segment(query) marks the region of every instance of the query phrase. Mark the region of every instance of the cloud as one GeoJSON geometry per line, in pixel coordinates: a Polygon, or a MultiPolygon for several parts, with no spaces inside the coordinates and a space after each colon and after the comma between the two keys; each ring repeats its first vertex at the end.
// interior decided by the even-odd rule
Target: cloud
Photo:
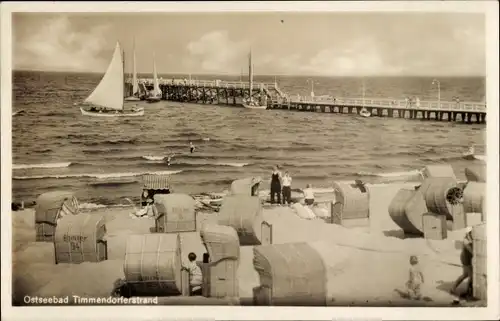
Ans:
{"type": "Polygon", "coordinates": [[[40,27],[30,29],[31,33],[27,35],[24,39],[15,39],[17,41],[13,58],[15,68],[23,69],[44,70],[51,70],[60,71],[64,70],[77,71],[95,71],[102,72],[108,66],[110,57],[102,54],[111,50],[109,43],[106,38],[106,34],[109,29],[109,25],[92,25],[88,26],[84,29],[78,30],[65,15],[48,20],[40,27]]]}
{"type": "Polygon", "coordinates": [[[394,73],[397,68],[385,66],[382,56],[374,42],[370,40],[356,40],[349,43],[338,43],[324,49],[318,51],[300,64],[297,56],[292,56],[288,57],[288,65],[295,65],[294,68],[306,74],[315,75],[345,76],[358,75],[374,75],[379,74],[381,70],[387,71],[388,67],[394,73]]]}
{"type": "Polygon", "coordinates": [[[197,40],[188,43],[187,50],[190,55],[184,62],[194,68],[197,67],[206,72],[219,72],[223,71],[235,73],[239,73],[240,69],[247,64],[247,54],[250,48],[246,41],[234,41],[230,39],[227,31],[213,31],[204,35],[197,40]]]}

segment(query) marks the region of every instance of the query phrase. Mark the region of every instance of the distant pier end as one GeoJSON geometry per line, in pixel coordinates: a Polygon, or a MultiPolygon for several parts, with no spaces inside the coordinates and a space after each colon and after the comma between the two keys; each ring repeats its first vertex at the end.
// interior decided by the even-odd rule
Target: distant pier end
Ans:
{"type": "MultiPolygon", "coordinates": [[[[295,95],[289,95],[280,90],[277,83],[253,83],[252,98],[264,100],[269,109],[317,112],[340,114],[358,114],[364,108],[374,117],[381,117],[415,119],[471,123],[486,123],[486,103],[472,102],[427,101],[411,102],[404,100],[373,98],[352,98],[325,96],[315,97],[306,97],[295,95]]],[[[159,81],[163,100],[201,104],[241,105],[243,99],[249,97],[249,84],[245,82],[230,82],[218,80],[191,80],[170,79],[159,81]]],[[[152,79],[141,79],[140,82],[144,83],[148,90],[152,89],[153,84],[152,79]]],[[[126,95],[132,95],[131,79],[126,82],[126,95]]]]}

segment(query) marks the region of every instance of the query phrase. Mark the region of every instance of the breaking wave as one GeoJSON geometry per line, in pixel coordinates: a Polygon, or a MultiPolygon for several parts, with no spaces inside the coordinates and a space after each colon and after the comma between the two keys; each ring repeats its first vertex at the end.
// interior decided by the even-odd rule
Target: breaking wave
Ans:
{"type": "Polygon", "coordinates": [[[14,176],[13,179],[18,180],[25,180],[44,179],[53,178],[57,179],[74,178],[91,178],[104,179],[119,178],[132,177],[139,176],[147,174],[166,175],[175,175],[183,171],[179,170],[177,171],[153,171],[139,172],[131,173],[133,172],[115,173],[83,173],[75,174],[53,175],[48,175],[26,176],[14,176]]]}
{"type": "Polygon", "coordinates": [[[12,167],[14,169],[25,169],[44,168],[61,168],[68,167],[73,163],[69,162],[64,162],[60,163],[53,163],[33,164],[13,164],[12,167]]]}

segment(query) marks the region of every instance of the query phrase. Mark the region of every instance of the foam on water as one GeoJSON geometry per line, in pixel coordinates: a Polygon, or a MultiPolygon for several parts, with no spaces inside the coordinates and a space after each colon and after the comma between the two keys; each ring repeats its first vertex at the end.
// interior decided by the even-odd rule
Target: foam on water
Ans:
{"type": "Polygon", "coordinates": [[[235,163],[227,162],[229,163],[220,162],[219,163],[215,163],[214,165],[221,166],[240,167],[243,167],[249,165],[249,163],[235,163]]]}
{"type": "MultiPolygon", "coordinates": [[[[200,161],[202,162],[187,163],[179,162],[181,163],[176,163],[176,165],[201,165],[199,166],[206,165],[218,166],[239,167],[243,167],[248,165],[251,163],[243,162],[206,162],[200,161]]],[[[168,156],[161,156],[147,155],[141,157],[151,162],[158,162],[163,163],[168,156]]],[[[175,159],[175,157],[172,158],[175,159]]]]}
{"type": "Polygon", "coordinates": [[[33,164],[13,164],[12,167],[14,170],[17,169],[26,169],[45,168],[61,168],[68,167],[73,163],[69,162],[62,162],[60,163],[53,163],[33,164]]]}
{"type": "Polygon", "coordinates": [[[409,170],[411,171],[391,172],[379,173],[367,172],[363,172],[365,171],[358,172],[358,175],[363,176],[374,176],[390,178],[402,177],[415,176],[421,175],[422,171],[420,170],[409,170]]]}
{"type": "Polygon", "coordinates": [[[148,155],[146,156],[142,156],[142,158],[143,158],[150,161],[160,161],[164,160],[167,156],[154,156],[148,155]]]}
{"type": "Polygon", "coordinates": [[[130,172],[120,173],[89,173],[73,174],[57,175],[59,174],[53,175],[46,175],[24,176],[14,176],[13,179],[18,180],[28,180],[41,179],[54,178],[58,179],[71,178],[95,178],[99,179],[120,178],[132,177],[139,176],[147,174],[164,175],[172,175],[177,174],[183,172],[180,170],[175,171],[154,171],[138,172],[134,173],[130,172]]]}

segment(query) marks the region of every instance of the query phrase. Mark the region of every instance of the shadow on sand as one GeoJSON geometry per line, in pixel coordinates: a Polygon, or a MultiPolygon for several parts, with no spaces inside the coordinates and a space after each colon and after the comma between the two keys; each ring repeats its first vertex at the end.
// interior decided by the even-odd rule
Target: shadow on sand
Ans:
{"type": "Polygon", "coordinates": [[[405,234],[403,230],[397,229],[399,230],[393,230],[385,231],[383,232],[386,237],[394,237],[400,239],[420,238],[423,236],[419,235],[405,234]]]}

